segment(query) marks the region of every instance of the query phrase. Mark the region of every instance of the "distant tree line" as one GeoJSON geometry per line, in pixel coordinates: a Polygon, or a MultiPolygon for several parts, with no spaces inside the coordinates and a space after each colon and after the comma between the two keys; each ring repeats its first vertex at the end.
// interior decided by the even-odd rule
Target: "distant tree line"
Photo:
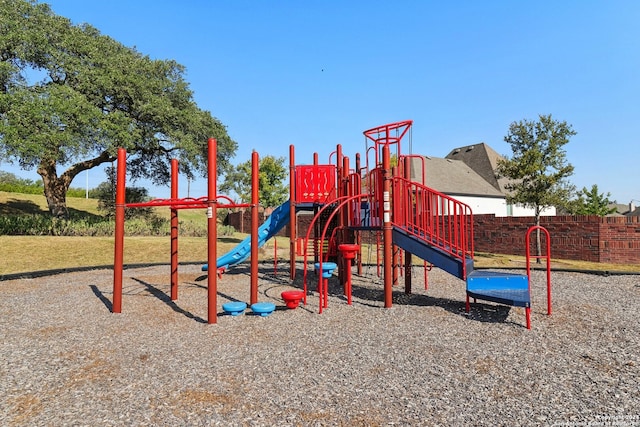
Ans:
{"type": "MultiPolygon", "coordinates": [[[[16,193],[43,195],[44,193],[44,186],[42,180],[35,180],[21,178],[12,173],[4,171],[0,171],[0,191],[16,193]]],[[[87,193],[86,189],[80,188],[76,188],[70,187],[67,193],[68,197],[86,197],[87,193]]],[[[89,189],[89,198],[97,198],[97,194],[96,189],[89,189]]]]}

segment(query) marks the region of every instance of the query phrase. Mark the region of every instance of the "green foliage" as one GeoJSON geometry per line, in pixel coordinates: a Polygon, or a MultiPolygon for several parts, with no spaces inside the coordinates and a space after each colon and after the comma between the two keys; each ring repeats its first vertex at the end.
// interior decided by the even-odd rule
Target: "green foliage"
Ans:
{"type": "MultiPolygon", "coordinates": [[[[42,195],[44,191],[44,187],[41,180],[34,181],[17,177],[16,175],[8,172],[0,171],[0,191],[16,193],[42,195]]],[[[86,189],[76,188],[69,188],[67,192],[67,197],[78,197],[83,198],[87,196],[86,189]]],[[[89,190],[89,198],[95,198],[95,190],[89,190]]]]}
{"type": "Polygon", "coordinates": [[[234,227],[229,225],[218,225],[217,229],[218,235],[225,236],[233,236],[236,231],[234,227]]]}
{"type": "Polygon", "coordinates": [[[522,205],[533,208],[535,212],[536,224],[539,224],[540,211],[553,206],[566,206],[575,189],[566,179],[573,174],[574,167],[566,162],[566,154],[563,148],[576,133],[566,122],[559,122],[553,119],[551,115],[540,115],[537,122],[525,120],[511,123],[508,135],[503,139],[511,146],[514,156],[498,162],[498,176],[509,178],[510,182],[504,186],[510,193],[507,197],[508,202],[522,205]]]}
{"type": "MultiPolygon", "coordinates": [[[[98,185],[95,192],[98,200],[98,210],[103,213],[106,217],[111,219],[115,218],[115,191],[116,187],[115,178],[115,170],[111,167],[106,168],[107,180],[98,185]]],[[[145,202],[150,200],[148,189],[140,187],[133,187],[127,186],[125,189],[125,203],[138,203],[145,202]]],[[[125,219],[138,218],[142,218],[153,219],[154,215],[152,208],[148,207],[141,208],[125,209],[125,219]]]]}
{"type": "MultiPolygon", "coordinates": [[[[115,223],[112,219],[82,217],[70,219],[61,219],[41,214],[33,214],[29,215],[0,215],[0,235],[29,235],[40,236],[44,235],[55,236],[114,236],[115,223]]],[[[154,216],[150,218],[136,218],[125,221],[125,236],[170,236],[170,223],[167,219],[154,216]]],[[[207,227],[193,222],[179,222],[179,235],[184,236],[202,237],[207,235],[207,227]]],[[[218,234],[226,236],[229,232],[233,233],[233,227],[221,227],[218,234]]]]}
{"type": "Polygon", "coordinates": [[[0,171],[0,191],[28,194],[43,194],[43,186],[42,181],[39,180],[35,182],[31,180],[17,177],[16,175],[8,172],[0,171]]]}
{"type": "MultiPolygon", "coordinates": [[[[259,202],[262,206],[269,207],[275,207],[280,205],[288,199],[288,187],[285,183],[288,173],[287,169],[284,164],[286,158],[282,157],[277,158],[269,155],[259,159],[259,188],[258,192],[259,202]]],[[[251,203],[252,160],[249,160],[234,167],[230,168],[219,188],[219,192],[228,194],[232,192],[238,195],[242,203],[251,203]]]]}
{"type": "MultiPolygon", "coordinates": [[[[103,236],[110,237],[114,235],[115,225],[114,220],[96,214],[94,209],[84,210],[77,207],[87,204],[83,201],[73,201],[69,219],[59,219],[46,214],[40,208],[41,202],[36,202],[43,196],[17,195],[6,202],[0,202],[0,235],[38,235],[61,236],[103,236]]],[[[146,217],[129,219],[125,221],[125,234],[129,236],[170,236],[170,224],[169,217],[161,217],[156,214],[146,217]]],[[[179,217],[179,236],[202,237],[207,236],[207,222],[201,220],[199,216],[188,215],[189,211],[182,211],[179,217]]],[[[219,234],[227,233],[225,229],[220,229],[219,234]]],[[[166,212],[162,210],[154,210],[159,213],[166,212]]]]}
{"type": "Polygon", "coordinates": [[[54,216],[67,216],[65,197],[72,179],[81,172],[114,160],[118,146],[128,150],[128,172],[132,178],[148,178],[158,185],[168,182],[171,158],[179,158],[183,174],[190,176],[199,171],[205,176],[207,159],[207,138],[217,138],[218,172],[224,172],[237,147],[237,143],[229,137],[223,124],[209,113],[198,108],[184,76],[185,67],[171,60],[153,60],[131,48],[126,47],[87,24],[73,25],[68,19],[54,14],[48,5],[26,0],[0,0],[0,136],[0,159],[18,163],[24,169],[36,168],[43,180],[45,197],[54,216]],[[28,79],[35,75],[43,77],[33,83],[28,79]],[[56,171],[66,168],[59,176],[56,171]]]}
{"type": "Polygon", "coordinates": [[[596,215],[602,217],[613,213],[617,210],[614,208],[610,208],[611,201],[609,200],[610,194],[599,193],[597,185],[593,184],[590,190],[585,187],[577,193],[577,198],[569,203],[569,212],[576,215],[596,215]]]}

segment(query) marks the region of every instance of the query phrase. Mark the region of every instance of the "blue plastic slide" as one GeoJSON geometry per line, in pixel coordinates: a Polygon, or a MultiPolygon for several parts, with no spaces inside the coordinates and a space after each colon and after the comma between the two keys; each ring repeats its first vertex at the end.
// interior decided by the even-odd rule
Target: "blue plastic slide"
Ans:
{"type": "MultiPolygon", "coordinates": [[[[274,236],[285,226],[290,222],[290,201],[288,200],[278,207],[277,207],[258,229],[258,247],[262,247],[264,243],[274,236]]],[[[247,259],[250,255],[251,249],[251,235],[246,238],[233,249],[227,253],[221,256],[217,260],[217,268],[227,269],[240,263],[247,259]]],[[[208,271],[208,265],[204,265],[201,271],[208,271]]]]}

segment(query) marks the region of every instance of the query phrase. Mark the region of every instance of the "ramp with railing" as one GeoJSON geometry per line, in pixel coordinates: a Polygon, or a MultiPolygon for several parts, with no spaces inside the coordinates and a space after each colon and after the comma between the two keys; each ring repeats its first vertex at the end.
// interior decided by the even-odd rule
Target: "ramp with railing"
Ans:
{"type": "Polygon", "coordinates": [[[394,177],[392,186],[393,208],[392,222],[393,226],[393,240],[395,244],[410,252],[415,254],[448,272],[462,279],[466,279],[467,275],[473,268],[473,224],[471,208],[461,201],[421,184],[399,177],[394,177]]]}

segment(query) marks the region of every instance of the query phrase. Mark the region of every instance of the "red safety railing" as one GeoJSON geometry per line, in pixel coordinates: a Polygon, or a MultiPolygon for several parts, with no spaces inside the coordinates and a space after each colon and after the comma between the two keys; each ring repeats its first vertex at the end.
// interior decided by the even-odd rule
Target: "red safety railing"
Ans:
{"type": "MultiPolygon", "coordinates": [[[[543,258],[546,259],[546,269],[547,291],[547,307],[548,315],[552,315],[551,274],[551,240],[549,231],[545,228],[539,225],[536,225],[529,228],[526,233],[526,267],[529,285],[529,293],[531,290],[531,259],[533,258],[538,261],[543,258]],[[531,242],[530,235],[535,230],[542,231],[545,237],[546,249],[545,253],[540,255],[531,255],[531,242]]],[[[526,323],[528,324],[527,328],[530,329],[530,320],[526,323]]]]}
{"type": "Polygon", "coordinates": [[[394,177],[392,189],[392,205],[393,211],[392,222],[394,226],[415,237],[425,241],[431,245],[463,261],[463,267],[465,258],[473,258],[473,220],[471,208],[458,200],[418,183],[399,177],[394,177]]]}

